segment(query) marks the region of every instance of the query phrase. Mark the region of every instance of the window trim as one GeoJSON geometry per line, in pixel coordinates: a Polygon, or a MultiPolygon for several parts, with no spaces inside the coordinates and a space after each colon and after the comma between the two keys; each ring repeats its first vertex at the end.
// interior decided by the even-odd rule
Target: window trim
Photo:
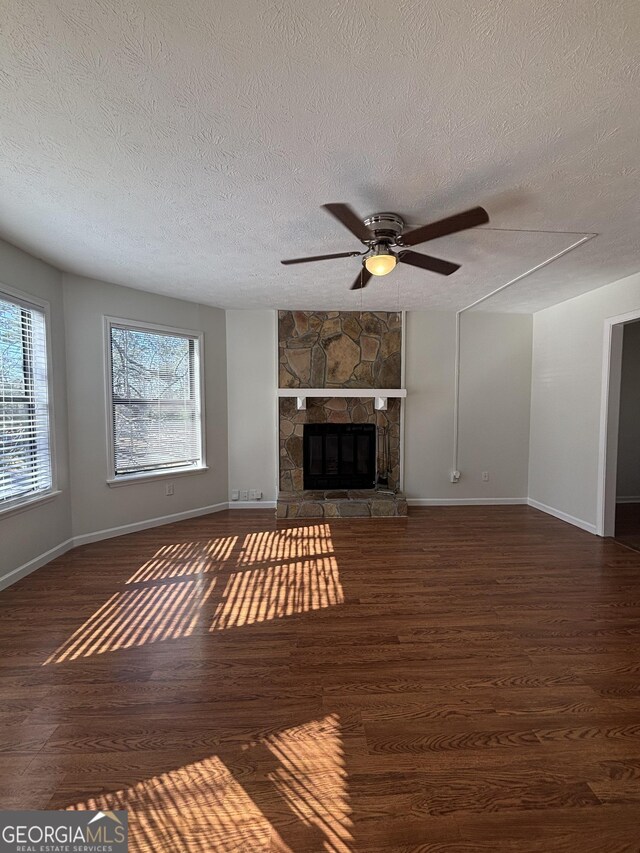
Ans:
{"type": "Polygon", "coordinates": [[[158,471],[124,474],[107,480],[107,484],[110,488],[114,488],[135,483],[142,483],[151,482],[157,480],[165,480],[192,474],[205,473],[210,469],[207,465],[199,465],[186,468],[178,468],[158,470],[158,471]]]}
{"type": "Polygon", "coordinates": [[[49,439],[49,460],[51,475],[51,483],[48,489],[10,499],[0,505],[0,517],[24,510],[34,508],[41,503],[48,502],[62,493],[58,486],[57,446],[55,426],[56,422],[54,386],[53,376],[54,370],[52,347],[51,322],[51,307],[50,302],[27,292],[12,287],[0,282],[0,298],[5,297],[10,301],[21,306],[27,310],[34,309],[41,311],[44,315],[45,337],[45,347],[47,363],[47,384],[49,421],[48,425],[49,439]]]}
{"type": "Polygon", "coordinates": [[[206,459],[205,373],[204,333],[200,331],[191,330],[137,320],[104,315],[103,338],[105,389],[106,438],[107,450],[107,467],[106,482],[109,487],[115,487],[192,474],[204,473],[208,470],[206,459]],[[120,328],[169,334],[174,336],[197,340],[199,355],[198,385],[200,398],[200,465],[116,475],[115,468],[113,420],[112,360],[111,353],[111,328],[120,328]]]}

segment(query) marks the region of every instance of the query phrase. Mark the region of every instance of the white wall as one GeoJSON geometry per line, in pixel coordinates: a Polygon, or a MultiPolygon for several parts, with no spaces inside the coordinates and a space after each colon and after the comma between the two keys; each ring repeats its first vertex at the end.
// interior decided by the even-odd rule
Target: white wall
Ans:
{"type": "Polygon", "coordinates": [[[57,488],[63,492],[46,503],[6,515],[0,515],[0,588],[8,574],[69,539],[71,534],[71,514],[67,433],[67,411],[64,324],[61,274],[55,269],[0,239],[0,291],[3,285],[50,302],[50,322],[49,333],[52,345],[52,364],[55,453],[57,473],[57,488]]]}
{"type": "Polygon", "coordinates": [[[564,514],[575,523],[595,532],[597,509],[598,465],[604,320],[640,308],[640,274],[636,274],[534,314],[529,496],[542,505],[564,514]]]}
{"type": "Polygon", "coordinates": [[[617,478],[617,497],[624,499],[634,498],[640,502],[640,322],[628,323],[624,328],[620,397],[617,478]]]}
{"type": "Polygon", "coordinates": [[[229,489],[247,490],[257,489],[263,492],[263,501],[275,501],[277,494],[276,388],[277,384],[277,312],[270,310],[232,310],[226,312],[227,335],[228,419],[229,431],[229,489]]]}
{"type": "Polygon", "coordinates": [[[527,497],[532,325],[530,315],[469,312],[461,316],[459,455],[460,482],[453,484],[448,480],[452,465],[454,391],[455,313],[408,312],[406,327],[406,380],[407,392],[405,426],[405,491],[409,499],[453,501],[472,499],[523,499],[527,497]],[[482,471],[489,471],[489,482],[482,482],[482,471]]]}
{"type": "Polygon", "coordinates": [[[65,275],[63,280],[67,343],[71,486],[73,497],[72,530],[74,537],[227,502],[227,406],[225,316],[224,311],[73,275],[65,275]],[[105,402],[104,315],[205,332],[204,348],[207,472],[171,477],[175,487],[174,496],[165,496],[166,479],[111,488],[107,485],[107,415],[105,402]]]}

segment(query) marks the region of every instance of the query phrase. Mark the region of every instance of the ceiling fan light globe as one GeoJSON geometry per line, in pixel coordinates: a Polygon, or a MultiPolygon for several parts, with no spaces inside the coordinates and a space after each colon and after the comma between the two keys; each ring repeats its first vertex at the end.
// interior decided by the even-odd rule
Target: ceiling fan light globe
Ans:
{"type": "Polygon", "coordinates": [[[391,272],[396,267],[396,257],[392,254],[381,254],[383,253],[369,256],[365,260],[365,265],[367,269],[372,275],[383,276],[391,272]]]}

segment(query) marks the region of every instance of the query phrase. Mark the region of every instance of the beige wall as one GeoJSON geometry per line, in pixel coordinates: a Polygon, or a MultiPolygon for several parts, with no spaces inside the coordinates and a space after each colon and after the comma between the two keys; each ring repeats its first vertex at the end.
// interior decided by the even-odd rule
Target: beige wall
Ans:
{"type": "Polygon", "coordinates": [[[453,447],[455,333],[455,313],[408,312],[406,327],[406,383],[407,391],[405,429],[405,491],[409,499],[456,501],[470,499],[526,499],[528,461],[532,323],[530,315],[467,312],[461,318],[459,452],[458,468],[462,474],[459,484],[450,483],[453,447]],[[482,471],[489,471],[489,482],[482,482],[482,471]]]}
{"type": "Polygon", "coordinates": [[[73,497],[72,532],[75,537],[168,515],[216,505],[227,500],[227,405],[225,316],[224,311],[73,275],[64,275],[64,290],[67,342],[71,485],[73,497]],[[208,472],[171,477],[175,491],[169,498],[165,494],[165,478],[150,482],[124,485],[113,489],[107,485],[107,417],[105,397],[104,315],[203,332],[206,418],[206,440],[208,472]]]}
{"type": "Polygon", "coordinates": [[[534,314],[529,496],[541,505],[562,513],[575,523],[595,532],[597,508],[598,469],[604,327],[605,319],[640,309],[640,273],[534,314]]]}
{"type": "Polygon", "coordinates": [[[633,498],[640,502],[640,321],[624,326],[621,380],[618,445],[617,486],[617,497],[625,499],[633,498]]]}
{"type": "Polygon", "coordinates": [[[226,312],[229,440],[229,489],[246,490],[257,489],[263,492],[263,502],[276,500],[277,461],[276,416],[275,390],[277,386],[276,370],[277,356],[276,312],[272,310],[232,310],[226,312]]]}
{"type": "Polygon", "coordinates": [[[3,285],[48,302],[50,306],[50,325],[48,331],[51,338],[55,451],[58,489],[63,492],[48,502],[0,516],[0,588],[3,578],[11,572],[68,540],[71,535],[71,508],[69,488],[69,470],[67,432],[67,402],[65,344],[62,287],[61,274],[55,269],[0,239],[0,291],[3,285]]]}

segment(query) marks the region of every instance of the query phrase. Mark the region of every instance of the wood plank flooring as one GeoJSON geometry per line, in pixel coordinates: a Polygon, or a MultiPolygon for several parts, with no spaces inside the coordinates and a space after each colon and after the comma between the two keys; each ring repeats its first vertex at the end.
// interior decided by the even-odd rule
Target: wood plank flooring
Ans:
{"type": "Polygon", "coordinates": [[[483,851],[613,853],[640,850],[640,553],[590,535],[527,507],[412,509],[409,518],[276,524],[271,511],[226,512],[78,548],[0,594],[0,808],[128,808],[131,851],[194,852],[479,853],[483,851]]]}

